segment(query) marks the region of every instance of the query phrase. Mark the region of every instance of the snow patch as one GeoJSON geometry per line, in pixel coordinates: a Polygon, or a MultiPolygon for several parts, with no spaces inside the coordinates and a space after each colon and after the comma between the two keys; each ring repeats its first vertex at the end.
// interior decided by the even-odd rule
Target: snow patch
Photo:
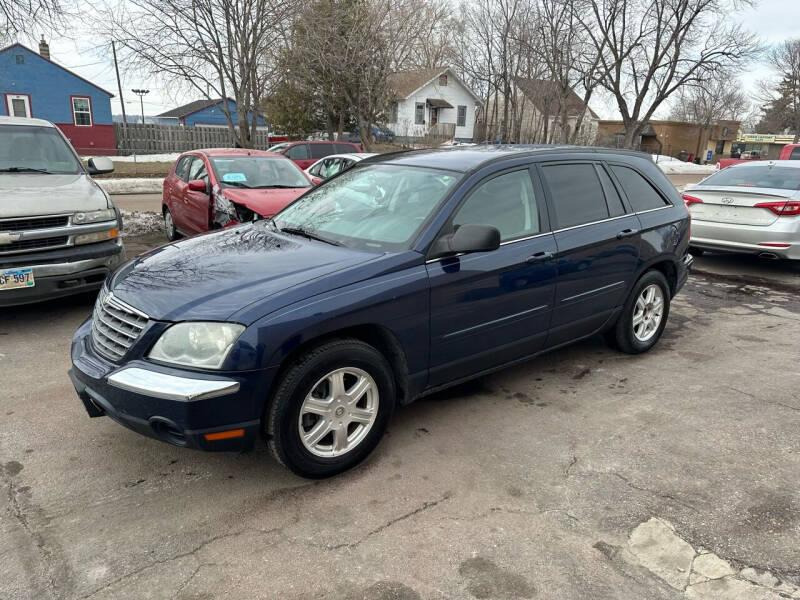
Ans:
{"type": "MultiPolygon", "coordinates": [[[[180,153],[164,153],[160,154],[148,154],[124,156],[113,156],[109,157],[114,163],[131,162],[174,162],[180,155],[180,153]]],[[[83,156],[82,159],[87,160],[93,156],[83,156]]]]}
{"type": "Polygon", "coordinates": [[[715,165],[698,165],[693,163],[681,161],[673,157],[662,155],[652,155],[653,160],[656,162],[658,167],[666,174],[711,174],[717,171],[715,165]]]}
{"type": "Polygon", "coordinates": [[[164,180],[161,178],[115,178],[105,179],[99,178],[94,181],[109,194],[161,194],[164,180]]]}
{"type": "Polygon", "coordinates": [[[122,237],[130,237],[163,232],[164,230],[162,216],[155,212],[141,211],[132,211],[122,210],[123,224],[122,237]]]}

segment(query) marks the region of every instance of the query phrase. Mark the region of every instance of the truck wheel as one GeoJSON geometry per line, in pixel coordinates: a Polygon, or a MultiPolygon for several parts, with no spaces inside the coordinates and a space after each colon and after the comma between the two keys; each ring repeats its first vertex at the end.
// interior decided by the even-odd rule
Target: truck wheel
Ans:
{"type": "Polygon", "coordinates": [[[342,339],[323,344],[301,356],[284,374],[278,384],[266,420],[266,432],[269,446],[277,460],[297,474],[309,478],[323,478],[332,476],[351,468],[365,459],[377,445],[385,430],[395,405],[396,394],[392,370],[383,355],[370,345],[355,339],[342,339]]]}
{"type": "Polygon", "coordinates": [[[165,205],[163,209],[164,224],[165,228],[166,236],[169,241],[175,241],[181,238],[181,236],[178,232],[175,226],[174,221],[169,208],[165,205]]]}
{"type": "Polygon", "coordinates": [[[637,281],[624,305],[623,310],[614,328],[608,333],[613,335],[614,346],[623,352],[631,354],[643,353],[651,349],[661,337],[668,318],[670,303],[670,293],[669,286],[663,274],[655,269],[647,272],[637,281]]]}

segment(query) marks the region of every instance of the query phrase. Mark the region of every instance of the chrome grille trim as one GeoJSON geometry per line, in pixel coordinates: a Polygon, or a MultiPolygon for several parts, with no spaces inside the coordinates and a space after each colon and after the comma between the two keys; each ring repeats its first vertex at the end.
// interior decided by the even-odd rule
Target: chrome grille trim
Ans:
{"type": "Polygon", "coordinates": [[[140,336],[149,319],[146,314],[130,306],[118,299],[104,287],[100,294],[94,307],[92,329],[92,342],[96,351],[103,356],[115,361],[121,359],[140,336]]]}

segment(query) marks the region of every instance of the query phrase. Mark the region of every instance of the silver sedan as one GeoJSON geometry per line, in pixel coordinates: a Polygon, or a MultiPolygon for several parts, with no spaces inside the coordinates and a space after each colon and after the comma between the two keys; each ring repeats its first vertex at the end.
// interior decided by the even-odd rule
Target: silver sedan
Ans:
{"type": "Polygon", "coordinates": [[[800,161],[776,160],[741,163],[723,169],[684,191],[683,196],[692,218],[690,245],[694,254],[698,254],[705,250],[754,254],[768,258],[780,258],[800,260],[800,161]]]}

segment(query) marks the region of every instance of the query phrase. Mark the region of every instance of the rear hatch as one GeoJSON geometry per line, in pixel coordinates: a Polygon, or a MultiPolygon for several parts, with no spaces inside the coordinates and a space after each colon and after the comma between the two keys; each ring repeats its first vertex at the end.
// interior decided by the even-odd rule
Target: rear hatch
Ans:
{"type": "Polygon", "coordinates": [[[799,194],[790,190],[780,190],[769,188],[743,188],[739,186],[726,187],[707,188],[699,187],[686,190],[685,194],[699,199],[703,202],[691,204],[689,209],[693,220],[732,224],[737,224],[755,226],[770,226],[780,217],[768,208],[756,207],[757,204],[797,200],[799,194]]]}

